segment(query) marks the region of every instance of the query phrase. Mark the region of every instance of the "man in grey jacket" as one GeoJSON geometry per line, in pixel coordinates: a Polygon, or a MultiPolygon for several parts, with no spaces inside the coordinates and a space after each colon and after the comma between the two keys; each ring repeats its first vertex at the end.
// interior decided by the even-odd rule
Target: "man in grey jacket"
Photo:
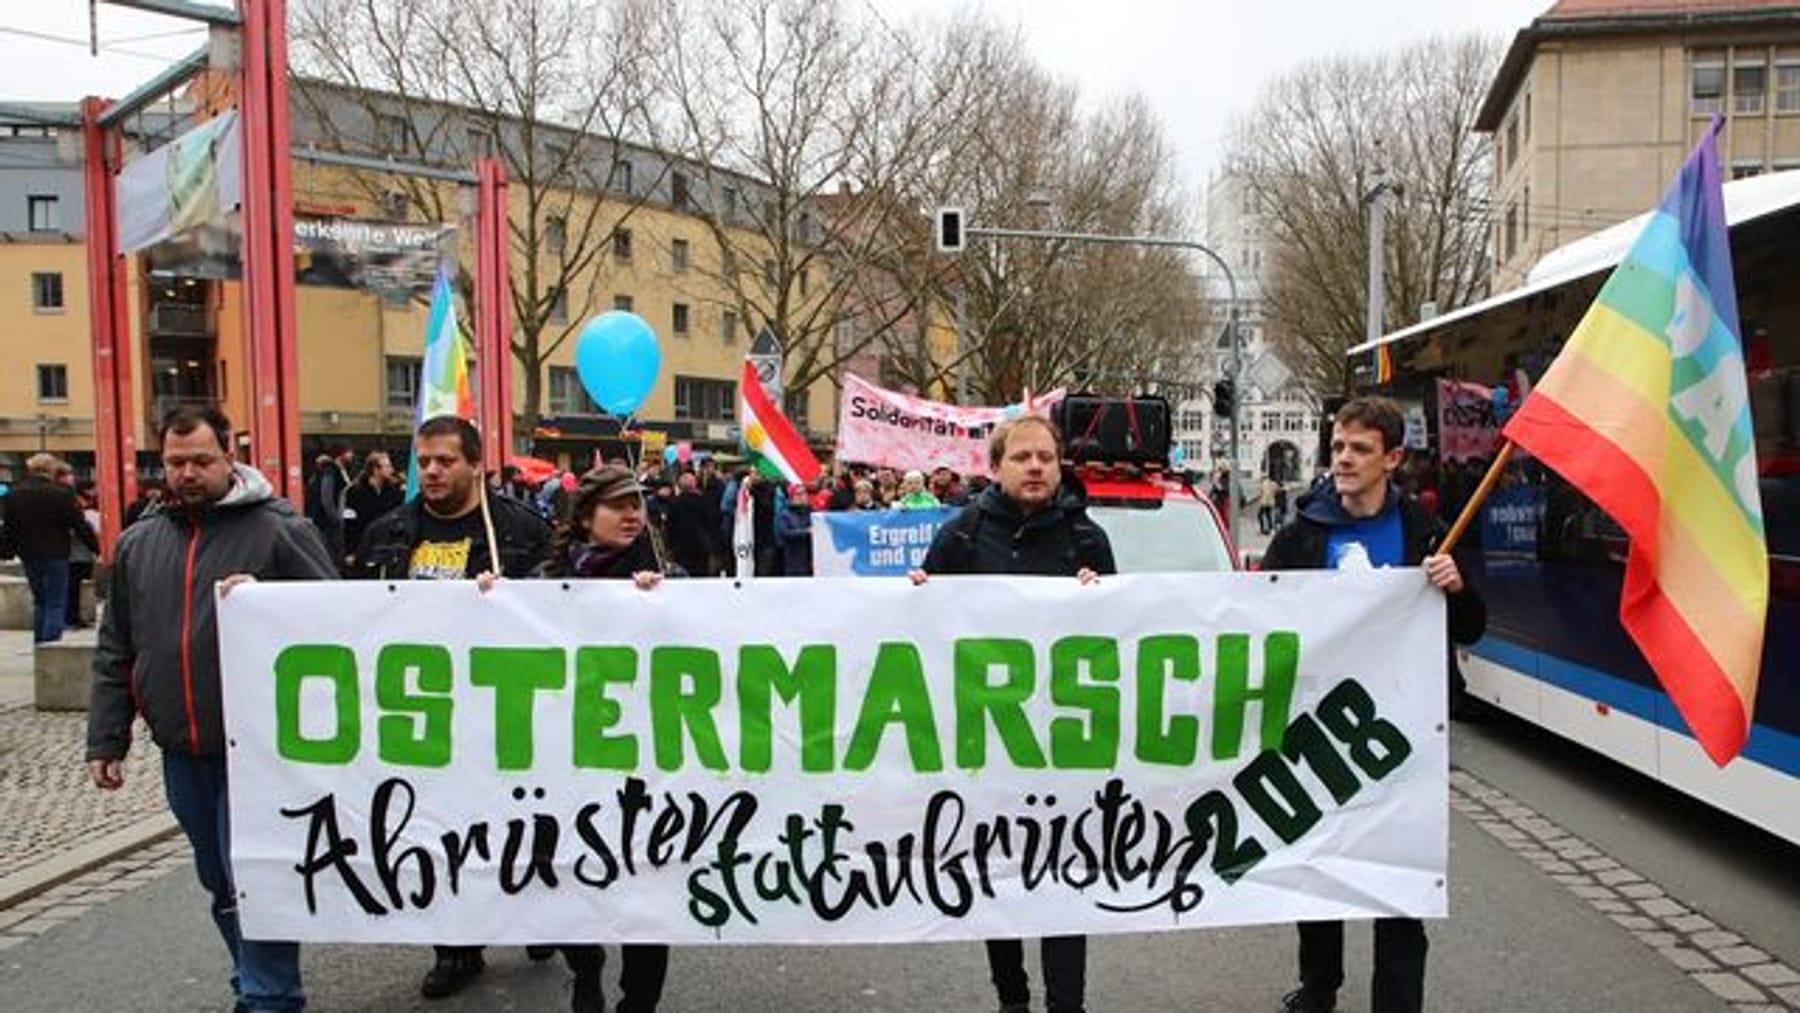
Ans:
{"type": "Polygon", "coordinates": [[[307,580],[336,578],[338,569],[316,530],[253,469],[233,463],[229,448],[231,425],[216,408],[188,405],[173,410],[161,420],[160,435],[170,502],[124,531],[115,549],[109,594],[94,659],[87,751],[91,780],[103,790],[121,787],[134,712],[141,711],[161,752],[167,799],[192,847],[199,877],[212,899],[212,916],[231,956],[237,1011],[290,1011],[304,1008],[298,944],[247,940],[239,935],[229,863],[230,838],[221,679],[213,589],[253,579],[307,580]]]}

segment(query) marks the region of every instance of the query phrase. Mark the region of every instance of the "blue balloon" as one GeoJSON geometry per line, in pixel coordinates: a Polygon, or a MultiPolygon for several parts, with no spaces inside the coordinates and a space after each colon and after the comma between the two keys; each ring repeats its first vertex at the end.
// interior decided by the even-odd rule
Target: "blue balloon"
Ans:
{"type": "Polygon", "coordinates": [[[1503,423],[1507,421],[1512,413],[1512,407],[1510,403],[1510,393],[1507,387],[1502,384],[1494,387],[1491,393],[1492,408],[1497,422],[1503,423]]]}
{"type": "Polygon", "coordinates": [[[601,408],[612,415],[623,417],[631,414],[641,407],[655,383],[661,364],[660,348],[655,332],[641,317],[626,311],[608,311],[589,320],[578,335],[575,351],[576,370],[586,391],[601,408]]]}
{"type": "Polygon", "coordinates": [[[674,444],[666,445],[663,451],[663,460],[666,465],[672,466],[676,464],[678,459],[678,449],[674,444]]]}

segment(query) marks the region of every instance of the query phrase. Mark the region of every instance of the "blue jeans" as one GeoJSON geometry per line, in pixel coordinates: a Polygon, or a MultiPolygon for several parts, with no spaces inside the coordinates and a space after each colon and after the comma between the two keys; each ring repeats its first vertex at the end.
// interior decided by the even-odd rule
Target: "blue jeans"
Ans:
{"type": "Polygon", "coordinates": [[[299,1011],[306,1005],[301,979],[298,943],[253,941],[240,937],[230,865],[230,835],[226,760],[222,757],[203,757],[176,751],[163,751],[163,767],[169,807],[192,845],[199,879],[212,898],[211,914],[233,961],[232,986],[240,1008],[249,1011],[299,1011]]]}
{"type": "Polygon", "coordinates": [[[63,633],[70,569],[69,558],[21,554],[21,559],[33,601],[33,619],[34,641],[39,643],[58,641],[63,633]]]}

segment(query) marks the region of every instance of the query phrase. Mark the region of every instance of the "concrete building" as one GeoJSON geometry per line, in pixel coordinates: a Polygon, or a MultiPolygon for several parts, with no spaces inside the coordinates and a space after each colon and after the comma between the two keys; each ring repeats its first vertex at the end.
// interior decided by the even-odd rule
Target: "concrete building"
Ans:
{"type": "MultiPolygon", "coordinates": [[[[752,335],[722,277],[721,250],[695,209],[700,200],[728,201],[747,217],[759,205],[755,180],[734,180],[719,194],[695,195],[698,172],[653,149],[540,128],[541,144],[605,147],[604,186],[566,196],[564,219],[540,223],[549,236],[595,209],[600,220],[619,221],[552,311],[554,336],[605,310],[624,307],[641,315],[657,330],[663,354],[661,374],[638,417],[644,428],[706,449],[736,449],[737,384],[752,335]]],[[[23,458],[42,448],[60,452],[83,473],[93,462],[93,392],[79,134],[41,121],[71,120],[74,104],[29,106],[11,104],[0,118],[0,294],[0,326],[7,335],[10,367],[0,377],[0,479],[20,474],[23,458]]],[[[405,291],[301,283],[296,291],[303,455],[340,441],[359,450],[404,448],[410,438],[427,305],[405,291]]],[[[242,289],[229,272],[192,270],[154,256],[133,257],[131,321],[140,471],[154,475],[159,466],[150,434],[161,411],[182,400],[218,400],[239,424],[250,417],[242,342],[242,289]]],[[[572,333],[547,356],[540,375],[542,416],[532,437],[538,454],[581,467],[596,446],[611,454],[621,449],[618,421],[599,412],[578,382],[572,333]]],[[[292,168],[296,217],[376,222],[419,217],[365,173],[296,157],[292,168]]],[[[385,123],[372,121],[360,151],[326,128],[296,90],[292,107],[295,150],[315,145],[380,156],[385,123]]],[[[797,424],[828,430],[835,420],[835,390],[826,382],[787,399],[797,424]]],[[[473,125],[467,130],[438,130],[446,145],[428,161],[466,168],[481,137],[473,125]]],[[[454,196],[446,202],[464,263],[473,264],[473,210],[454,196]]],[[[515,415],[527,388],[516,358],[512,364],[515,415]]],[[[509,197],[515,222],[528,211],[516,180],[509,197]]],[[[552,238],[537,249],[541,260],[564,255],[552,238]]],[[[174,130],[193,125],[181,116],[174,130]]]]}
{"type": "Polygon", "coordinates": [[[1561,0],[1517,34],[1479,112],[1476,129],[1494,135],[1494,292],[1517,287],[1540,256],[1582,237],[1640,213],[1653,206],[1694,144],[1718,114],[1726,120],[1718,144],[1731,178],[1800,168],[1800,4],[1778,0],[1561,0]]]}
{"type": "MultiPolygon", "coordinates": [[[[1247,481],[1267,474],[1292,484],[1309,478],[1317,426],[1318,403],[1281,361],[1266,330],[1264,311],[1274,259],[1265,216],[1258,209],[1255,195],[1242,177],[1226,171],[1215,178],[1208,187],[1203,241],[1230,266],[1238,297],[1233,305],[1225,276],[1209,261],[1205,262],[1207,286],[1215,319],[1223,321],[1235,312],[1242,353],[1244,381],[1239,390],[1240,414],[1239,476],[1247,481]]],[[[1212,472],[1229,458],[1229,435],[1226,420],[1215,414],[1210,394],[1178,404],[1174,437],[1190,470],[1212,472]]],[[[1223,336],[1214,351],[1216,363],[1223,371],[1230,349],[1223,336]]]]}

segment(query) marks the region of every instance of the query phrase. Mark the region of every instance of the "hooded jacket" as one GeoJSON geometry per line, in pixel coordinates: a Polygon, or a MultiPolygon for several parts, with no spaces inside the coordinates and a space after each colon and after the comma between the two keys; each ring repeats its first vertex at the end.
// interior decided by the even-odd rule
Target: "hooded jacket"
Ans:
{"type": "MultiPolygon", "coordinates": [[[[1344,509],[1329,479],[1297,498],[1297,517],[1276,532],[1261,562],[1263,570],[1326,569],[1330,528],[1356,521],[1344,509]]],[[[1404,566],[1418,565],[1431,553],[1446,531],[1424,513],[1417,503],[1403,497],[1395,486],[1389,485],[1383,510],[1399,509],[1401,518],[1404,566]]],[[[1461,551],[1454,554],[1464,579],[1463,591],[1447,595],[1448,631],[1450,642],[1470,645],[1485,633],[1487,614],[1483,598],[1470,580],[1471,564],[1461,551]]],[[[1460,687],[1460,676],[1452,652],[1451,667],[1453,682],[1460,687]]]]}
{"type": "Polygon", "coordinates": [[[1027,517],[998,484],[988,486],[977,499],[939,529],[921,568],[930,574],[988,574],[1074,576],[1083,566],[1103,575],[1118,572],[1107,534],[1087,515],[1085,495],[1077,485],[1065,479],[1050,506],[1027,517]]]}
{"type": "Polygon", "coordinates": [[[132,718],[141,712],[158,746],[205,756],[221,756],[224,746],[221,676],[213,589],[216,582],[235,574],[251,574],[259,580],[326,580],[338,577],[337,568],[315,527],[284,499],[276,498],[261,472],[235,464],[232,488],[222,499],[194,512],[172,503],[125,529],[115,549],[108,596],[94,654],[87,759],[121,759],[129,751],[132,718]]]}

